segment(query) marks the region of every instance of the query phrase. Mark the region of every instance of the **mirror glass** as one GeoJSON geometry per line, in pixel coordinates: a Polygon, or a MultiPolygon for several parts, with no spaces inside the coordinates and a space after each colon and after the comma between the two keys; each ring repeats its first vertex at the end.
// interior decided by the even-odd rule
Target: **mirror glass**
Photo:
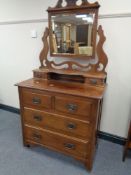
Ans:
{"type": "Polygon", "coordinates": [[[92,56],[93,54],[93,26],[95,18],[95,14],[91,13],[87,13],[89,14],[56,14],[51,16],[51,26],[52,30],[51,32],[52,54],[77,55],[81,55],[92,56]]]}

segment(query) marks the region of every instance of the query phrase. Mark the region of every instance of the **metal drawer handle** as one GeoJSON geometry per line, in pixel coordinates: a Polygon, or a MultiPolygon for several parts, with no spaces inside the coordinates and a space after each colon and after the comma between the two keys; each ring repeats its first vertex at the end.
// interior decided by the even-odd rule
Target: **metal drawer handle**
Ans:
{"type": "Polygon", "coordinates": [[[35,115],[34,114],[33,119],[40,122],[41,120],[42,122],[42,117],[40,116],[35,115]]]}
{"type": "Polygon", "coordinates": [[[32,136],[34,140],[39,141],[43,138],[42,137],[40,134],[34,133],[33,132],[32,136]]]}
{"type": "Polygon", "coordinates": [[[67,126],[68,129],[76,129],[76,124],[72,123],[69,123],[67,126]]]}
{"type": "Polygon", "coordinates": [[[41,104],[41,99],[36,97],[35,96],[32,100],[33,104],[41,104]]]}
{"type": "Polygon", "coordinates": [[[75,145],[70,143],[66,143],[64,144],[65,148],[71,149],[75,149],[75,145]]]}
{"type": "Polygon", "coordinates": [[[95,84],[97,84],[97,80],[96,79],[92,79],[90,80],[91,84],[97,85],[95,84]]]}
{"type": "Polygon", "coordinates": [[[67,104],[67,106],[66,106],[68,110],[68,111],[73,112],[75,112],[77,109],[78,108],[77,105],[73,104],[67,104]]]}

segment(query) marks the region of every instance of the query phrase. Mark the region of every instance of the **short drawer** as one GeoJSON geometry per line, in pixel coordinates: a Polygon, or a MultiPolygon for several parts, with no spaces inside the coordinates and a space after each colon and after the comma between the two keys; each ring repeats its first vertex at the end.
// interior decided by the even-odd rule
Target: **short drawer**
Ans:
{"type": "Polygon", "coordinates": [[[28,107],[32,107],[46,109],[44,108],[49,109],[51,108],[52,101],[50,100],[52,99],[50,95],[42,94],[35,92],[23,90],[22,93],[23,102],[24,106],[28,107]]]}
{"type": "Polygon", "coordinates": [[[89,116],[91,115],[92,107],[93,102],[91,101],[79,99],[74,99],[70,98],[70,95],[69,98],[65,97],[67,98],[61,97],[55,97],[55,109],[56,111],[70,114],[75,115],[85,116],[89,116]]]}
{"type": "Polygon", "coordinates": [[[46,112],[25,108],[24,113],[24,120],[25,124],[33,125],[34,126],[41,127],[47,129],[53,130],[59,133],[60,132],[64,133],[62,134],[70,135],[85,139],[89,139],[92,135],[92,124],[91,126],[90,122],[86,122],[79,120],[73,119],[63,116],[46,112]]]}
{"type": "Polygon", "coordinates": [[[39,144],[44,145],[50,148],[53,148],[64,153],[65,153],[84,158],[86,158],[88,154],[89,150],[89,145],[88,141],[85,141],[77,139],[73,139],[73,137],[68,137],[64,135],[57,134],[54,132],[53,132],[46,130],[39,130],[35,128],[26,127],[24,128],[25,132],[25,136],[27,140],[30,140],[39,144]]]}

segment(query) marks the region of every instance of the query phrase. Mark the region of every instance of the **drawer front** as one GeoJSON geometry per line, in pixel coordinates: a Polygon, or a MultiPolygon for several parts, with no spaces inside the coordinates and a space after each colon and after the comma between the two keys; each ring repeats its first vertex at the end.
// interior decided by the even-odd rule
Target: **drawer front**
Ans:
{"type": "Polygon", "coordinates": [[[87,157],[89,148],[89,144],[88,141],[77,140],[67,136],[54,133],[47,130],[39,130],[34,128],[26,127],[25,128],[25,133],[26,139],[30,140],[39,144],[41,144],[51,148],[51,147],[59,151],[59,150],[68,154],[69,154],[80,157],[85,158],[87,157]]]}
{"type": "Polygon", "coordinates": [[[51,107],[51,96],[49,95],[44,94],[40,94],[36,92],[35,93],[31,91],[24,91],[23,89],[23,102],[25,106],[26,104],[26,107],[31,107],[40,108],[45,109],[43,108],[50,109],[51,107]]]}
{"type": "Polygon", "coordinates": [[[78,120],[67,118],[69,117],[64,117],[60,115],[47,113],[48,112],[43,112],[38,110],[26,109],[25,107],[24,114],[24,119],[25,123],[31,125],[44,128],[47,129],[53,130],[58,132],[62,132],[64,134],[76,136],[81,138],[88,139],[91,137],[92,133],[92,128],[90,123],[78,120]]]}
{"type": "Polygon", "coordinates": [[[92,105],[93,102],[92,101],[88,101],[76,99],[70,99],[70,96],[69,98],[59,97],[55,97],[55,109],[56,111],[70,114],[74,115],[89,116],[91,115],[92,105]]]}

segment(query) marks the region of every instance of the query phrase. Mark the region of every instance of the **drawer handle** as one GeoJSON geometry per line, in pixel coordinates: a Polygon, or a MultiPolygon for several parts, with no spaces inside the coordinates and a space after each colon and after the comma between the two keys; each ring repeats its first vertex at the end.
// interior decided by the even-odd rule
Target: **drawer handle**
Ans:
{"type": "Polygon", "coordinates": [[[35,97],[35,98],[32,99],[33,104],[41,104],[41,99],[35,97]]]}
{"type": "Polygon", "coordinates": [[[91,84],[96,85],[97,84],[97,80],[96,79],[92,79],[90,80],[91,84]]]}
{"type": "Polygon", "coordinates": [[[68,111],[73,112],[75,112],[77,109],[78,108],[77,105],[73,104],[67,104],[67,106],[66,106],[68,110],[68,111]]]}
{"type": "Polygon", "coordinates": [[[68,129],[76,129],[76,124],[72,123],[69,123],[67,126],[68,129]]]}
{"type": "Polygon", "coordinates": [[[35,115],[34,117],[33,115],[34,120],[39,121],[39,122],[42,121],[42,117],[40,116],[35,115]]]}
{"type": "Polygon", "coordinates": [[[64,144],[65,148],[72,149],[72,150],[75,149],[75,145],[70,143],[66,143],[64,144]]]}
{"type": "Polygon", "coordinates": [[[42,137],[40,134],[34,133],[33,132],[32,136],[35,141],[39,141],[43,138],[42,137]]]}

